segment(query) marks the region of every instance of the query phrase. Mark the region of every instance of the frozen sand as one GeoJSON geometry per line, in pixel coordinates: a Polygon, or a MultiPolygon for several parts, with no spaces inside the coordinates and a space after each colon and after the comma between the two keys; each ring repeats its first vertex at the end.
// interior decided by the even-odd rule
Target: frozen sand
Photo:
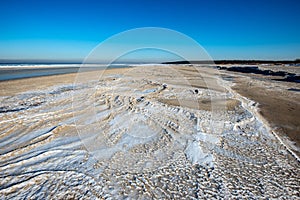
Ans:
{"type": "MultiPolygon", "coordinates": [[[[265,123],[269,124],[273,131],[279,134],[280,138],[300,157],[300,84],[295,82],[278,81],[273,79],[281,79],[284,77],[269,76],[254,74],[250,74],[231,72],[221,71],[223,78],[229,77],[234,83],[233,89],[240,94],[256,102],[259,109],[259,115],[266,119],[265,123]]],[[[300,68],[295,66],[275,65],[262,65],[257,67],[262,70],[281,71],[300,75],[300,68]]]]}
{"type": "MultiPolygon", "coordinates": [[[[7,198],[73,198],[77,199],[114,198],[118,199],[127,197],[144,199],[157,198],[261,198],[277,198],[283,196],[290,198],[299,198],[299,163],[286,149],[256,114],[256,103],[240,96],[230,89],[230,83],[216,76],[216,71],[205,68],[199,70],[202,76],[194,68],[186,66],[148,66],[143,68],[125,69],[114,69],[106,71],[101,80],[97,81],[97,89],[81,83],[73,91],[73,83],[77,74],[53,76],[2,82],[0,84],[1,91],[0,138],[0,196],[7,198]],[[215,125],[222,122],[222,127],[215,125]]],[[[88,74],[85,81],[90,80],[88,74]]]]}

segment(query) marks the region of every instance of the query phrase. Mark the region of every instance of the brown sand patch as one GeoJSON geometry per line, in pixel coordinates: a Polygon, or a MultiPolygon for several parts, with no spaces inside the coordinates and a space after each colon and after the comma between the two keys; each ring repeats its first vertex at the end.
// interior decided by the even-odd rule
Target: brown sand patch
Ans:
{"type": "MultiPolygon", "coordinates": [[[[253,79],[245,78],[240,77],[235,79],[236,85],[232,88],[242,95],[249,98],[254,101],[259,103],[260,114],[267,120],[272,128],[281,134],[286,135],[293,141],[294,141],[299,148],[300,145],[300,95],[295,92],[283,88],[279,89],[267,89],[271,84],[266,81],[264,83],[256,81],[253,81],[253,79]]],[[[280,88],[280,84],[286,84],[291,87],[297,87],[297,83],[272,82],[276,87],[280,88]]],[[[297,155],[300,155],[299,151],[297,155]]]]}
{"type": "Polygon", "coordinates": [[[217,91],[224,91],[224,88],[217,83],[216,74],[218,74],[216,70],[210,68],[202,67],[181,66],[180,65],[175,67],[181,75],[182,73],[183,77],[185,77],[190,86],[197,88],[209,89],[217,91]]]}
{"type": "Polygon", "coordinates": [[[192,100],[182,99],[159,99],[158,101],[168,105],[185,107],[195,109],[210,111],[212,110],[212,103],[213,105],[213,109],[220,109],[233,110],[238,106],[240,105],[240,101],[239,101],[235,99],[228,99],[224,100],[219,99],[215,100],[205,99],[192,100]]]}

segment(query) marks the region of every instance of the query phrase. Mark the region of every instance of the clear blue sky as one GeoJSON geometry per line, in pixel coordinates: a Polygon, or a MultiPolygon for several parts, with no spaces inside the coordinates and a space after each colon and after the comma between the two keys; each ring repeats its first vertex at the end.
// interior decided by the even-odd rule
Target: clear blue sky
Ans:
{"type": "Polygon", "coordinates": [[[118,1],[114,0],[92,1],[29,1],[21,1],[10,0],[0,2],[0,59],[82,59],[100,42],[113,35],[126,30],[139,27],[161,27],[173,29],[183,33],[193,38],[203,46],[214,59],[294,59],[300,57],[300,0],[255,0],[247,1],[237,0],[187,1],[175,0],[171,1],[163,0],[159,1],[147,0],[118,1]]]}

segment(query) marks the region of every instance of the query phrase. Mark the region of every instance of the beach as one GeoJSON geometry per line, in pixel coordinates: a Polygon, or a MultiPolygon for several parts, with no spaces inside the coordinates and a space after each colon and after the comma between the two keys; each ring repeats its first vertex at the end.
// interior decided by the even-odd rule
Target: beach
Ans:
{"type": "MultiPolygon", "coordinates": [[[[245,73],[221,70],[214,66],[196,65],[168,65],[154,64],[99,70],[84,70],[80,73],[69,73],[0,81],[0,195],[9,198],[34,198],[77,199],[81,197],[93,199],[98,198],[171,199],[188,198],[192,199],[253,198],[277,198],[284,196],[299,198],[299,112],[300,106],[299,83],[273,80],[280,77],[273,77],[260,74],[245,73]]],[[[271,65],[259,67],[262,69],[281,70],[287,69],[291,73],[299,74],[298,68],[293,67],[287,68],[271,65]]]]}
{"type": "MultiPolygon", "coordinates": [[[[298,156],[300,155],[299,147],[300,147],[300,103],[299,83],[297,82],[282,81],[284,77],[276,76],[270,76],[254,74],[248,74],[232,72],[226,74],[231,77],[234,84],[236,84],[231,88],[243,96],[248,98],[257,103],[258,113],[272,129],[275,132],[295,151],[298,156]]],[[[298,75],[300,74],[300,69],[296,66],[274,65],[262,65],[259,69],[266,70],[271,70],[275,72],[284,71],[288,73],[294,73],[298,75]]],[[[226,76],[225,72],[224,76],[226,76]]]]}

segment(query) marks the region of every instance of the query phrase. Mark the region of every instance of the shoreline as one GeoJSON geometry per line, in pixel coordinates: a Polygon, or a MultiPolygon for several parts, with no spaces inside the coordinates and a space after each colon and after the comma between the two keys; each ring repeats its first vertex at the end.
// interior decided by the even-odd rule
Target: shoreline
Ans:
{"type": "MultiPolygon", "coordinates": [[[[54,74],[42,76],[29,77],[25,78],[13,79],[0,81],[0,96],[11,96],[19,93],[23,93],[28,91],[41,90],[58,85],[69,84],[73,84],[77,77],[77,73],[67,73],[63,74],[54,74]]],[[[104,74],[123,73],[129,69],[131,68],[127,67],[129,68],[122,67],[124,68],[119,68],[101,69],[97,69],[96,71],[99,73],[103,73],[104,70],[104,74]]],[[[95,69],[94,71],[90,71],[80,72],[82,73],[86,73],[87,76],[90,76],[95,73],[95,69]]]]}
{"type": "Polygon", "coordinates": [[[27,78],[39,77],[46,76],[59,75],[75,73],[80,73],[81,70],[84,69],[84,72],[97,71],[111,69],[128,68],[132,66],[126,65],[112,65],[108,66],[104,65],[95,65],[97,66],[83,64],[82,66],[78,65],[74,66],[70,65],[52,65],[54,66],[48,65],[44,66],[40,65],[34,66],[30,65],[26,66],[0,66],[0,82],[3,81],[13,80],[27,78]]]}

